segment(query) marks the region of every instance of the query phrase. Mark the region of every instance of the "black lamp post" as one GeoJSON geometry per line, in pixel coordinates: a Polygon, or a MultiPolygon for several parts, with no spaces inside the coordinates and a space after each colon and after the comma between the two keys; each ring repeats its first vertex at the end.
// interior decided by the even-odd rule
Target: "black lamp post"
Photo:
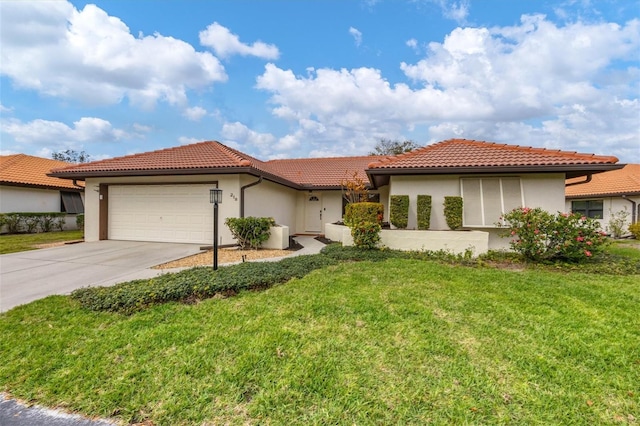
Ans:
{"type": "Polygon", "coordinates": [[[213,189],[210,189],[210,201],[213,205],[214,210],[213,229],[213,269],[214,271],[218,269],[218,206],[222,201],[222,190],[217,188],[213,189]]]}

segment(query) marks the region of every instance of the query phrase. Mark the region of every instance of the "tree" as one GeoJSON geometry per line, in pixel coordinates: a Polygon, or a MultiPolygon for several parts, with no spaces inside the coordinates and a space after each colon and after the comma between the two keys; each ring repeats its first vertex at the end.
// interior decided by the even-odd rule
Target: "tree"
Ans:
{"type": "Polygon", "coordinates": [[[376,145],[373,151],[368,155],[398,155],[403,153],[408,152],[420,147],[421,146],[411,140],[406,140],[403,142],[396,140],[384,139],[383,137],[376,145]]]}
{"type": "Polygon", "coordinates": [[[86,163],[90,161],[90,155],[83,151],[78,152],[78,151],[68,149],[66,150],[52,153],[52,159],[60,161],[63,161],[71,163],[86,163]]]}

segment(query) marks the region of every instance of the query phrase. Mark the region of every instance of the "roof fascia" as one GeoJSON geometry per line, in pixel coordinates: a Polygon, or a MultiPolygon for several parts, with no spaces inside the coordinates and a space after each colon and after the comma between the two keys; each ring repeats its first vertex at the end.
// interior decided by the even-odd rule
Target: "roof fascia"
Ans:
{"type": "Polygon", "coordinates": [[[581,199],[602,198],[613,198],[622,197],[620,198],[631,196],[640,196],[640,191],[621,191],[623,192],[607,193],[594,193],[590,194],[570,195],[565,195],[565,199],[581,199]]]}
{"type": "Polygon", "coordinates": [[[75,188],[61,186],[43,185],[24,183],[4,181],[0,181],[0,186],[8,186],[26,188],[37,189],[50,190],[70,192],[84,192],[84,188],[73,187],[75,188]]]}
{"type": "Polygon", "coordinates": [[[577,164],[573,165],[550,165],[504,166],[485,166],[463,167],[436,167],[414,168],[373,168],[364,170],[375,188],[389,184],[390,177],[394,175],[437,175],[454,174],[458,175],[479,174],[531,173],[565,173],[567,179],[589,175],[623,168],[626,164],[577,164]]]}
{"type": "Polygon", "coordinates": [[[258,177],[262,176],[264,179],[295,189],[303,189],[300,185],[276,175],[251,167],[227,167],[221,168],[162,169],[131,170],[96,171],[78,172],[67,171],[51,172],[47,176],[65,179],[71,179],[84,181],[88,178],[99,177],[136,177],[151,176],[174,175],[226,174],[248,174],[258,177]]]}

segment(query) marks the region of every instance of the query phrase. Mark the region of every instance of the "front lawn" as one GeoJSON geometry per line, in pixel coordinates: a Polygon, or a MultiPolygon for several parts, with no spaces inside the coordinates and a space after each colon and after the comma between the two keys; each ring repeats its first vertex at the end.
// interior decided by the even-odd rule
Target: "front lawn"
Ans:
{"type": "Polygon", "coordinates": [[[25,234],[16,234],[0,235],[0,254],[5,254],[25,251],[37,249],[38,245],[80,240],[83,238],[83,231],[79,230],[75,230],[73,231],[49,232],[45,233],[25,234]]]}
{"type": "Polygon", "coordinates": [[[390,259],[378,262],[347,262],[317,270],[307,276],[260,292],[242,292],[233,298],[213,298],[191,305],[168,303],[129,316],[84,310],[68,297],[54,296],[0,314],[0,388],[18,398],[98,416],[159,425],[256,424],[636,424],[640,418],[640,276],[601,275],[525,269],[519,271],[461,267],[420,260],[390,259]]]}

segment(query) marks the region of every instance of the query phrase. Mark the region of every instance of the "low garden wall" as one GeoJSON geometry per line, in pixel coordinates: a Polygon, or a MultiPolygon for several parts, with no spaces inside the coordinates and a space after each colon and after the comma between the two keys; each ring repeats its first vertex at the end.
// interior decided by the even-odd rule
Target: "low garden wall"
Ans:
{"type": "Polygon", "coordinates": [[[270,228],[270,237],[261,247],[265,249],[272,249],[283,250],[289,248],[289,227],[277,225],[270,228]]]}
{"type": "MultiPolygon", "coordinates": [[[[468,250],[473,251],[473,257],[486,253],[489,248],[489,233],[482,231],[470,231],[394,230],[383,229],[380,234],[381,238],[380,245],[392,249],[410,251],[435,251],[444,250],[456,254],[463,254],[468,250]]],[[[325,237],[331,240],[340,242],[346,246],[353,245],[350,229],[345,225],[326,224],[325,229],[325,237]]]]}

